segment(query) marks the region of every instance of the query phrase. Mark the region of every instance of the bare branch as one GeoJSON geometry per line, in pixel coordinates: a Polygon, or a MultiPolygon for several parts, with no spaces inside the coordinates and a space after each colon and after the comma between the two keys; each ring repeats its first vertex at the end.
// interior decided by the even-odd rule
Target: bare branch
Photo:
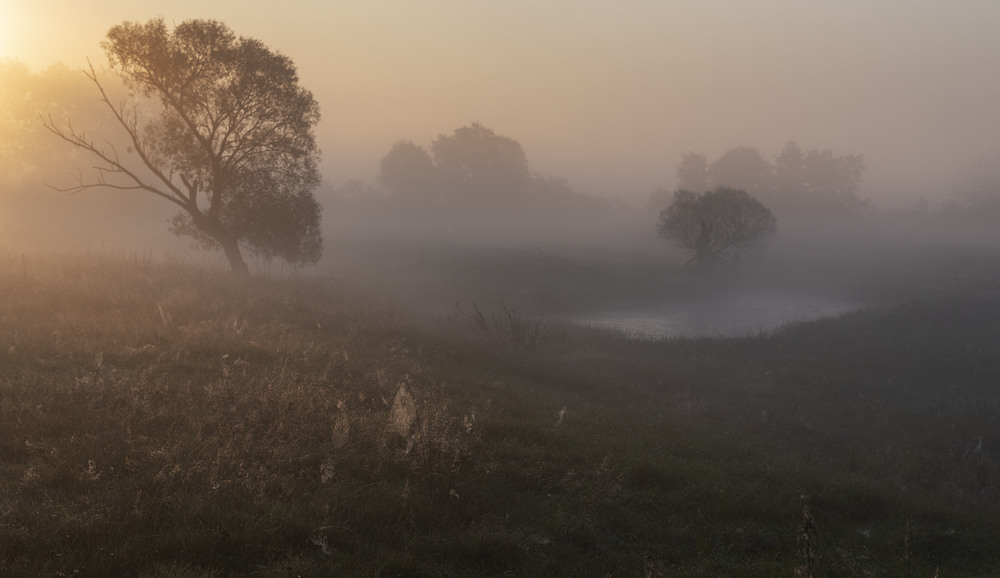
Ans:
{"type": "Polygon", "coordinates": [[[117,107],[112,104],[91,63],[89,70],[83,72],[98,88],[102,101],[109,109],[119,125],[126,131],[133,145],[133,149],[144,165],[166,188],[165,190],[145,180],[123,162],[116,146],[109,140],[105,140],[106,148],[98,145],[82,131],[77,131],[69,120],[65,129],[61,128],[50,115],[41,117],[43,126],[52,134],[77,148],[87,152],[106,164],[92,167],[99,173],[95,182],[86,182],[80,173],[77,178],[78,184],[72,187],[51,187],[59,191],[74,193],[89,189],[102,188],[122,190],[144,190],[169,201],[189,211],[189,199],[151,159],[146,152],[138,133],[137,114],[127,115],[125,101],[117,107]],[[120,175],[127,181],[126,184],[110,182],[105,178],[106,174],[120,175]]]}

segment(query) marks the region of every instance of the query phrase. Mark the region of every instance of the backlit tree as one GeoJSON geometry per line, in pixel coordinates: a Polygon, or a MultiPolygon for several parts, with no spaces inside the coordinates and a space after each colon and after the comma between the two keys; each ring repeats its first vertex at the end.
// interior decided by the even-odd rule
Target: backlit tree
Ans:
{"type": "Polygon", "coordinates": [[[86,73],[113,116],[115,129],[123,133],[129,144],[124,150],[105,137],[95,138],[70,124],[61,126],[49,118],[45,125],[54,134],[98,159],[93,175],[81,174],[76,185],[63,190],[79,191],[100,187],[149,193],[176,205],[180,210],[172,222],[173,232],[191,236],[207,246],[222,248],[234,273],[247,274],[242,248],[265,258],[279,257],[293,264],[312,264],[321,256],[320,207],[313,194],[320,181],[314,129],[320,118],[319,108],[311,93],[300,86],[294,62],[255,39],[236,36],[224,23],[211,20],[188,20],[169,30],[161,18],[144,23],[125,22],[112,28],[102,45],[114,70],[134,96],[120,101],[113,98],[92,67],[86,73]]]}

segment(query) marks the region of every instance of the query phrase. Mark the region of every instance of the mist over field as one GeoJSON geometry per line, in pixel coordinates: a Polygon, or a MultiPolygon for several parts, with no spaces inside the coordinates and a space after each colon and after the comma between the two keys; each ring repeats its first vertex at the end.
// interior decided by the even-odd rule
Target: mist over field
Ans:
{"type": "Polygon", "coordinates": [[[297,63],[304,85],[315,93],[325,115],[318,132],[328,184],[376,177],[379,159],[397,139],[425,142],[475,120],[523,143],[536,172],[568,179],[580,191],[641,204],[655,187],[674,188],[674,166],[682,151],[694,151],[717,157],[733,146],[755,146],[770,158],[789,140],[840,154],[864,154],[869,165],[864,193],[878,205],[909,206],[922,195],[935,200],[948,195],[956,171],[997,147],[999,81],[987,71],[997,68],[996,40],[991,26],[1000,10],[994,3],[976,0],[948,6],[938,2],[806,4],[783,0],[745,5],[728,2],[687,3],[634,0],[614,5],[519,1],[493,5],[436,0],[415,5],[397,2],[378,7],[346,1],[325,8],[291,2],[279,13],[252,3],[237,11],[226,5],[185,0],[154,8],[111,2],[68,19],[50,18],[73,6],[54,1],[7,3],[2,56],[17,58],[38,72],[59,61],[72,71],[106,63],[98,43],[109,27],[123,20],[217,18],[283,52],[297,63]]]}
{"type": "MultiPolygon", "coordinates": [[[[191,16],[217,18],[291,57],[305,86],[316,95],[323,117],[315,132],[322,154],[323,187],[316,194],[325,207],[324,228],[334,237],[359,222],[338,197],[387,193],[379,178],[381,160],[399,140],[426,147],[438,137],[476,122],[522,145],[531,173],[561,182],[575,192],[639,210],[654,191],[681,188],[676,169],[685,153],[703,154],[712,162],[739,148],[751,148],[772,162],[789,142],[836,157],[861,156],[865,165],[857,195],[871,205],[874,214],[945,210],[963,202],[963,180],[976,164],[994,163],[1000,124],[994,104],[1000,95],[996,76],[981,73],[998,67],[993,30],[998,8],[989,2],[884,4],[846,3],[823,7],[779,0],[753,6],[710,3],[695,5],[634,1],[619,5],[571,6],[561,2],[489,6],[443,1],[375,8],[348,2],[322,9],[291,4],[278,23],[266,8],[235,11],[208,3],[177,2],[150,15],[142,6],[102,6],[71,20],[47,18],[60,10],[59,3],[12,3],[6,10],[2,56],[15,59],[28,70],[8,74],[44,77],[49,86],[8,109],[39,143],[52,136],[31,126],[39,112],[83,124],[87,115],[100,113],[93,89],[77,71],[90,63],[107,72],[99,42],[110,25],[159,15],[174,23],[191,16]]],[[[36,244],[62,239],[69,244],[120,244],[157,250],[171,242],[158,225],[173,212],[149,199],[97,190],[67,198],[41,185],[68,186],[85,161],[54,156],[67,150],[50,141],[42,146],[49,165],[26,177],[23,160],[10,159],[5,171],[5,229],[36,244]]],[[[562,234],[618,239],[655,224],[655,213],[615,231],[613,226],[545,220],[544,227],[517,224],[511,238],[525,239],[518,228],[553,229],[531,233],[552,238],[562,234]]],[[[18,81],[8,78],[4,85],[13,98],[18,81]]],[[[523,223],[532,219],[520,213],[509,220],[523,223]]],[[[794,229],[782,218],[781,231],[794,229]]]]}
{"type": "Polygon", "coordinates": [[[187,576],[991,576],[1000,565],[1000,428],[1000,75],[1000,4],[993,2],[690,2],[631,0],[616,3],[403,1],[264,4],[179,0],[168,5],[11,0],[0,6],[0,575],[187,576]]]}

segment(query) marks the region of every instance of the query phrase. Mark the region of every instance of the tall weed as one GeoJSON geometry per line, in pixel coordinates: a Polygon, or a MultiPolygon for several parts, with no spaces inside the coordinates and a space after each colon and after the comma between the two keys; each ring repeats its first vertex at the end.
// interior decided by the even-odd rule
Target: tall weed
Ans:
{"type": "Polygon", "coordinates": [[[465,312],[458,310],[459,315],[466,319],[468,325],[476,335],[490,342],[503,344],[529,350],[538,348],[543,342],[552,324],[543,317],[531,317],[520,313],[515,309],[501,302],[499,311],[492,311],[486,314],[473,302],[471,312],[465,312]]]}

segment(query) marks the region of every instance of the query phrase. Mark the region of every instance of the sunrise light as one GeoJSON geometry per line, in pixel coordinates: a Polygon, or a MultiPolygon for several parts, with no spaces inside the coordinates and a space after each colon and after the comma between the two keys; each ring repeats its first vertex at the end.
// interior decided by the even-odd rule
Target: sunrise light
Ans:
{"type": "Polygon", "coordinates": [[[10,57],[10,39],[11,19],[9,15],[6,11],[0,11],[0,58],[5,58],[10,57]]]}

